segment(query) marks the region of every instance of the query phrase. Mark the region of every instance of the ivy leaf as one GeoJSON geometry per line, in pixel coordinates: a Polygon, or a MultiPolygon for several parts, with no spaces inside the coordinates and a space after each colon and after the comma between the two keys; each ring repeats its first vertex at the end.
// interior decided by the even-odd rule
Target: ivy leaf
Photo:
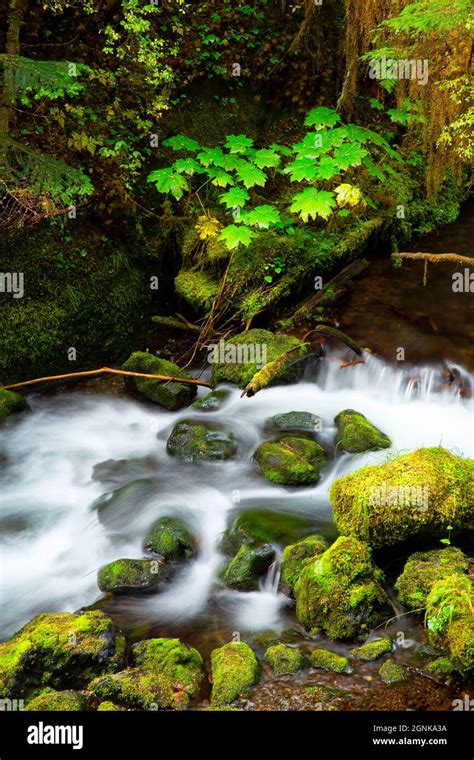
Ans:
{"type": "Polygon", "coordinates": [[[169,147],[176,151],[185,150],[194,151],[199,150],[200,146],[198,142],[194,140],[183,135],[177,135],[164,140],[162,144],[167,147],[169,147]]]}
{"type": "Polygon", "coordinates": [[[337,148],[334,153],[334,159],[339,167],[344,170],[346,170],[351,166],[356,166],[361,164],[363,158],[367,155],[367,151],[359,145],[354,143],[345,144],[337,148]]]}
{"type": "Polygon", "coordinates": [[[316,126],[317,130],[327,127],[332,127],[340,121],[340,116],[332,109],[326,107],[320,106],[309,111],[304,122],[305,126],[316,126]]]}
{"type": "Polygon", "coordinates": [[[307,222],[309,217],[315,220],[317,216],[321,216],[323,219],[327,219],[330,215],[336,203],[333,193],[328,191],[320,191],[314,188],[307,188],[294,196],[293,202],[290,208],[292,212],[299,213],[303,221],[307,222]]]}
{"type": "Polygon", "coordinates": [[[220,239],[224,240],[227,249],[230,250],[237,248],[241,244],[245,247],[247,247],[256,233],[254,232],[246,226],[228,225],[221,232],[219,236],[220,239]]]}
{"type": "Polygon", "coordinates": [[[239,207],[243,206],[250,197],[246,189],[237,187],[233,187],[225,193],[220,196],[220,202],[225,204],[226,208],[239,207]]]}
{"type": "Polygon", "coordinates": [[[291,148],[278,144],[274,143],[270,145],[270,149],[275,152],[277,152],[284,156],[291,156],[292,152],[291,148]]]}
{"type": "Polygon", "coordinates": [[[256,185],[264,186],[266,181],[266,176],[264,172],[256,166],[246,161],[242,161],[242,163],[237,170],[237,176],[247,189],[256,185]]]}
{"type": "Polygon", "coordinates": [[[260,228],[267,229],[272,225],[278,224],[281,220],[280,215],[277,209],[270,205],[261,205],[256,207],[245,216],[245,224],[250,225],[255,225],[260,228]]]}
{"type": "Polygon", "coordinates": [[[211,184],[216,186],[225,188],[229,185],[234,185],[234,181],[233,177],[222,169],[218,168],[213,170],[209,170],[208,174],[211,179],[211,184]]]}
{"type": "Polygon", "coordinates": [[[180,200],[184,191],[190,189],[186,180],[181,174],[173,171],[172,167],[152,171],[147,177],[147,181],[155,183],[156,189],[163,194],[171,193],[176,200],[180,200]]]}
{"type": "Polygon", "coordinates": [[[359,188],[348,183],[344,183],[336,187],[335,191],[337,198],[337,205],[341,207],[344,206],[348,206],[352,207],[357,205],[364,199],[359,188]]]}
{"type": "Polygon", "coordinates": [[[313,158],[305,157],[296,159],[283,171],[291,175],[291,181],[301,181],[303,180],[310,181],[316,178],[317,172],[317,167],[313,158]]]}
{"type": "Polygon", "coordinates": [[[183,173],[191,176],[195,173],[202,172],[202,168],[194,159],[190,158],[181,158],[174,162],[172,168],[179,173],[183,173]]]}
{"type": "Polygon", "coordinates": [[[268,167],[274,167],[278,166],[281,160],[280,156],[274,151],[270,149],[260,149],[255,152],[255,156],[253,157],[253,161],[258,167],[262,169],[268,167]]]}
{"type": "Polygon", "coordinates": [[[212,165],[223,168],[225,157],[223,152],[220,148],[216,147],[212,148],[204,147],[200,153],[198,153],[196,157],[204,167],[208,167],[212,165]]]}
{"type": "Polygon", "coordinates": [[[245,153],[253,144],[253,140],[244,135],[227,135],[227,140],[224,146],[229,149],[231,153],[245,153]]]}

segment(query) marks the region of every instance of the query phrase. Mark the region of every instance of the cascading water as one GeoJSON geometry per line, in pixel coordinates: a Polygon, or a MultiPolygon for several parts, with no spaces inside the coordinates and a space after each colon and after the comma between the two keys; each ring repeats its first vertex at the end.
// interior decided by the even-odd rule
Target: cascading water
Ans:
{"type": "Polygon", "coordinates": [[[4,639],[38,612],[76,609],[100,598],[95,575],[99,567],[119,557],[143,557],[141,544],[148,527],[161,515],[183,516],[198,537],[198,557],[185,563],[159,594],[117,600],[136,623],[166,621],[181,625],[219,609],[230,625],[241,631],[283,627],[288,599],[278,591],[279,560],[257,591],[244,593],[225,589],[218,576],[225,560],[219,549],[222,534],[239,511],[255,507],[306,516],[315,532],[334,533],[328,491],[333,480],[368,463],[380,463],[393,452],[405,452],[419,447],[442,445],[464,456],[473,456],[472,403],[468,395],[473,381],[459,366],[450,369],[460,382],[446,384],[440,367],[398,369],[368,354],[362,363],[340,368],[347,355],[331,352],[301,383],[267,389],[250,399],[240,397],[240,391],[232,387],[222,409],[209,413],[188,409],[173,413],[122,398],[74,393],[48,398],[37,394],[29,398],[32,410],[1,430],[0,443],[2,518],[0,592],[3,612],[1,635],[4,639]],[[253,450],[264,437],[263,423],[269,416],[294,410],[312,412],[323,419],[321,439],[329,445],[335,433],[333,417],[345,407],[359,410],[393,439],[393,449],[359,455],[340,455],[328,465],[319,484],[303,488],[278,487],[264,481],[252,461],[253,450]],[[188,464],[173,459],[166,453],[166,438],[175,422],[190,416],[216,420],[232,428],[239,440],[238,457],[227,462],[188,464]],[[116,503],[107,529],[90,506],[133,480],[135,490],[116,503]],[[94,466],[107,460],[121,460],[108,478],[92,478],[94,466]]]}

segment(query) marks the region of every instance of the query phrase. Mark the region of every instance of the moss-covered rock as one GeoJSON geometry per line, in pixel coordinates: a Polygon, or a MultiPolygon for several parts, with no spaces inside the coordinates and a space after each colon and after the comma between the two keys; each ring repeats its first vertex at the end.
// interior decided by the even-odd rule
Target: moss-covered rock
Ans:
{"type": "Polygon", "coordinates": [[[392,443],[391,439],[382,432],[370,422],[367,419],[363,414],[351,409],[346,409],[338,414],[334,419],[337,429],[337,433],[336,442],[337,448],[352,453],[362,453],[367,451],[383,449],[390,447],[392,443]]]}
{"type": "Polygon", "coordinates": [[[159,562],[155,560],[123,559],[118,559],[100,568],[98,572],[98,586],[102,592],[123,593],[127,593],[135,591],[145,591],[155,588],[162,578],[161,566],[159,562]]]}
{"type": "MultiPolygon", "coordinates": [[[[196,386],[192,384],[173,382],[164,382],[143,378],[125,377],[124,382],[125,388],[130,391],[141,395],[167,409],[174,411],[190,404],[195,397],[197,392],[196,386]]],[[[160,375],[171,377],[180,377],[190,379],[190,375],[173,363],[167,360],[159,358],[146,352],[134,352],[124,364],[122,369],[129,371],[160,375]]]]}
{"type": "Polygon", "coordinates": [[[271,433],[294,433],[292,434],[302,433],[310,435],[321,429],[322,422],[321,418],[309,412],[301,411],[292,411],[286,413],[278,414],[266,419],[264,423],[264,431],[271,433]]]}
{"type": "Polygon", "coordinates": [[[230,704],[244,691],[256,683],[259,677],[259,664],[253,651],[245,642],[231,642],[211,652],[212,691],[211,700],[211,706],[218,707],[230,704]]]}
{"type": "Polygon", "coordinates": [[[237,517],[230,528],[225,532],[222,544],[222,548],[229,553],[235,553],[244,543],[258,543],[265,542],[285,544],[307,534],[309,527],[309,521],[302,516],[264,509],[250,509],[243,512],[237,517]]]}
{"type": "Polygon", "coordinates": [[[306,658],[300,650],[283,644],[278,644],[268,648],[264,655],[264,660],[269,664],[276,675],[291,674],[295,673],[304,667],[306,662],[306,658]]]}
{"type": "Polygon", "coordinates": [[[455,672],[455,668],[452,663],[450,659],[446,657],[440,657],[430,662],[426,667],[426,671],[431,675],[437,678],[443,679],[449,677],[455,672]]]}
{"type": "Polygon", "coordinates": [[[376,660],[382,656],[391,652],[393,648],[392,640],[388,638],[381,638],[365,643],[365,644],[351,650],[351,655],[356,659],[367,662],[376,660]]]}
{"type": "Polygon", "coordinates": [[[195,401],[190,406],[204,412],[212,412],[220,410],[230,395],[228,391],[224,390],[213,390],[205,396],[195,401]]]}
{"type": "Polygon", "coordinates": [[[175,278],[175,288],[177,293],[182,296],[187,303],[198,313],[205,313],[209,311],[217,294],[219,283],[214,280],[202,270],[182,270],[175,278]]]}
{"type": "Polygon", "coordinates": [[[348,658],[322,648],[316,648],[312,650],[311,657],[311,662],[313,667],[320,668],[327,671],[332,671],[338,673],[349,673],[352,671],[349,660],[348,658]]]}
{"type": "Polygon", "coordinates": [[[304,358],[309,350],[306,344],[294,337],[261,329],[252,329],[245,333],[238,334],[218,347],[218,361],[212,361],[212,371],[211,382],[214,387],[223,382],[228,382],[244,388],[263,365],[274,361],[291,349],[294,362],[290,367],[286,366],[280,374],[273,378],[273,383],[285,383],[297,380],[301,372],[300,363],[296,360],[304,358]]]}
{"type": "Polygon", "coordinates": [[[83,695],[74,691],[58,691],[47,689],[26,704],[25,711],[81,711],[85,709],[85,701],[83,695]]]}
{"type": "Polygon", "coordinates": [[[103,701],[98,705],[97,710],[98,711],[118,711],[118,709],[114,703],[110,701],[103,701]]]}
{"type": "Polygon", "coordinates": [[[0,387],[0,425],[13,413],[23,411],[28,409],[28,404],[25,398],[21,394],[6,390],[5,390],[0,387]]]}
{"type": "Polygon", "coordinates": [[[398,457],[384,464],[364,467],[335,481],[331,487],[330,494],[337,529],[342,533],[356,536],[369,542],[371,546],[378,547],[395,544],[406,539],[419,538],[442,538],[450,524],[454,530],[461,528],[466,530],[474,527],[474,460],[463,459],[439,447],[421,449],[398,457]]]}
{"type": "Polygon", "coordinates": [[[133,668],[113,674],[109,674],[95,678],[88,684],[88,688],[97,698],[115,703],[128,708],[146,710],[173,708],[174,704],[174,693],[169,680],[166,676],[153,670],[149,670],[142,668],[133,668]]]}
{"type": "Polygon", "coordinates": [[[199,422],[195,420],[181,420],[173,429],[167,441],[167,451],[172,456],[188,462],[201,461],[222,461],[233,457],[237,451],[237,441],[234,434],[221,424],[212,422],[199,422]]]}
{"type": "Polygon", "coordinates": [[[352,537],[340,536],[334,544],[321,555],[304,566],[294,589],[298,620],[312,633],[323,631],[332,639],[348,639],[362,637],[389,615],[390,606],[388,597],[382,587],[383,573],[373,564],[370,546],[352,537]]]}
{"type": "Polygon", "coordinates": [[[436,582],[427,596],[425,621],[428,629],[429,640],[432,645],[447,652],[456,668],[463,673],[468,673],[474,670],[474,584],[469,576],[462,574],[454,574],[436,582]]]}
{"type": "Polygon", "coordinates": [[[280,438],[272,442],[265,442],[260,445],[255,452],[254,457],[260,467],[262,475],[270,482],[283,485],[306,485],[317,482],[319,479],[321,470],[326,463],[326,457],[323,448],[317,443],[306,438],[289,436],[280,438]]]}
{"type": "Polygon", "coordinates": [[[0,696],[7,697],[12,694],[19,697],[27,696],[31,689],[46,685],[55,688],[75,688],[85,683],[97,674],[118,669],[123,661],[125,642],[109,616],[98,610],[78,614],[62,613],[46,613],[36,616],[8,641],[0,645],[0,696]]]}
{"type": "Polygon", "coordinates": [[[143,546],[146,551],[158,553],[166,559],[175,560],[186,558],[191,558],[196,553],[196,543],[192,534],[183,520],[175,517],[162,517],[153,524],[144,539],[143,546]]]}
{"type": "Polygon", "coordinates": [[[390,659],[388,659],[380,666],[378,673],[381,680],[387,684],[391,684],[406,681],[409,677],[409,672],[404,666],[397,663],[390,659]]]}
{"type": "Polygon", "coordinates": [[[204,665],[202,656],[196,649],[185,644],[175,638],[156,638],[137,643],[132,648],[132,658],[135,665],[148,670],[155,670],[169,679],[173,691],[186,693],[190,698],[198,695],[204,675],[204,665]]]}
{"type": "Polygon", "coordinates": [[[309,563],[312,559],[325,552],[328,548],[328,544],[324,537],[314,534],[286,547],[283,552],[281,563],[281,576],[284,583],[288,586],[290,590],[293,590],[304,566],[309,563]]]}
{"type": "Polygon", "coordinates": [[[224,582],[228,587],[243,591],[248,591],[257,588],[259,578],[267,571],[275,556],[274,548],[269,544],[264,543],[257,545],[247,544],[243,544],[238,551],[225,570],[223,577],[224,582]]]}
{"type": "Polygon", "coordinates": [[[468,559],[460,549],[448,545],[448,547],[424,552],[418,552],[410,556],[406,563],[403,571],[396,581],[395,588],[402,604],[412,609],[419,609],[425,606],[428,594],[435,583],[452,574],[467,572],[469,565],[468,559]]]}

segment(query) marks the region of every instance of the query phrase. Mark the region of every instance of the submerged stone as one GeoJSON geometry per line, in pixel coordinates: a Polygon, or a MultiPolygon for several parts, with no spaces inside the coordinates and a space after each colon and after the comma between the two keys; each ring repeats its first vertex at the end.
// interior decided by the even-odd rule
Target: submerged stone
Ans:
{"type": "Polygon", "coordinates": [[[323,553],[327,550],[328,546],[326,539],[322,536],[314,534],[286,547],[283,552],[281,563],[281,576],[284,583],[288,586],[290,590],[293,590],[304,566],[309,563],[312,559],[323,553]]]}
{"type": "Polygon", "coordinates": [[[118,460],[110,459],[98,463],[93,467],[92,480],[107,484],[120,486],[134,479],[155,474],[158,464],[158,460],[149,456],[144,457],[118,460]]]}
{"type": "Polygon", "coordinates": [[[276,675],[291,674],[295,673],[304,667],[306,662],[306,658],[300,650],[283,644],[278,644],[268,648],[264,655],[264,660],[269,664],[276,675]]]}
{"type": "MultiPolygon", "coordinates": [[[[129,391],[137,393],[167,409],[173,411],[189,405],[196,395],[197,389],[194,384],[155,380],[143,378],[134,378],[130,376],[124,379],[125,388],[129,391]]],[[[134,352],[121,368],[128,371],[191,379],[190,375],[172,362],[157,357],[146,352],[134,352]]]]}
{"type": "Polygon", "coordinates": [[[286,544],[308,533],[309,527],[309,522],[305,517],[266,509],[250,509],[240,513],[232,525],[225,533],[223,540],[223,549],[230,553],[236,552],[244,543],[255,543],[266,542],[282,544],[286,544]]]}
{"type": "Polygon", "coordinates": [[[265,442],[260,445],[255,452],[254,457],[260,467],[262,475],[270,482],[283,485],[307,485],[318,481],[322,469],[326,463],[326,456],[322,447],[317,443],[306,438],[287,436],[271,442],[265,442]]]}
{"type": "Polygon", "coordinates": [[[148,505],[150,499],[156,492],[159,483],[158,479],[146,478],[139,478],[99,497],[90,507],[91,511],[96,511],[99,520],[108,530],[127,533],[131,523],[135,519],[140,511],[148,505]]]}
{"type": "Polygon", "coordinates": [[[424,608],[429,593],[434,584],[452,574],[467,572],[469,565],[468,559],[460,549],[450,546],[445,548],[422,552],[417,552],[409,557],[402,573],[397,579],[394,587],[402,604],[412,609],[424,608]]]}
{"type": "Polygon", "coordinates": [[[300,433],[313,434],[321,429],[322,423],[321,418],[311,413],[303,411],[292,411],[286,413],[278,414],[266,419],[264,423],[264,428],[266,432],[275,433],[291,433],[295,434],[300,433]]]}
{"type": "Polygon", "coordinates": [[[261,576],[265,574],[273,561],[275,556],[274,548],[269,544],[264,543],[258,545],[244,544],[241,546],[236,555],[231,561],[225,571],[223,578],[224,582],[228,587],[243,591],[249,591],[258,587],[258,581],[261,576]]]}
{"type": "Polygon", "coordinates": [[[170,455],[177,458],[188,462],[203,461],[220,461],[232,458],[237,453],[237,441],[233,432],[229,430],[219,423],[209,422],[200,422],[193,420],[183,420],[174,427],[168,439],[167,450],[170,455]]]}
{"type": "Polygon", "coordinates": [[[162,579],[162,572],[160,563],[156,560],[124,559],[118,559],[100,568],[98,572],[98,585],[100,590],[104,592],[121,593],[129,593],[135,591],[143,591],[155,588],[162,579]]]}
{"type": "Polygon", "coordinates": [[[259,667],[257,659],[252,649],[245,642],[231,642],[211,652],[212,691],[211,700],[211,705],[215,707],[230,704],[243,692],[255,684],[259,677],[259,667]]]}
{"type": "Polygon", "coordinates": [[[204,412],[212,412],[220,410],[230,395],[229,391],[223,390],[214,390],[202,398],[195,401],[190,406],[204,412]]]}
{"type": "Polygon", "coordinates": [[[166,559],[175,560],[190,558],[196,553],[196,543],[192,534],[183,520],[173,517],[162,517],[154,523],[145,537],[143,544],[144,550],[157,553],[166,559]]]}
{"type": "Polygon", "coordinates": [[[321,648],[316,648],[312,650],[311,656],[311,660],[313,667],[320,668],[324,670],[339,673],[344,673],[348,674],[352,672],[349,660],[345,657],[321,648]]]}
{"type": "Polygon", "coordinates": [[[391,439],[371,423],[367,419],[363,414],[351,409],[346,409],[338,414],[335,418],[337,429],[336,445],[338,449],[341,449],[350,453],[360,453],[387,448],[392,445],[391,439]]]}

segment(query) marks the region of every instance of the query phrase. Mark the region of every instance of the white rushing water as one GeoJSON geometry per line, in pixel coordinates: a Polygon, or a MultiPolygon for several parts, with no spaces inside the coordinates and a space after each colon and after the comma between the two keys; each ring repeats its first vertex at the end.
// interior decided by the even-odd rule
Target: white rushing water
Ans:
{"type": "Polygon", "coordinates": [[[388,455],[440,444],[463,456],[473,456],[473,403],[453,389],[440,388],[439,371],[428,367],[404,372],[368,355],[365,363],[340,369],[341,359],[334,353],[318,366],[317,375],[297,384],[266,389],[251,399],[242,397],[234,387],[220,412],[205,413],[187,409],[174,414],[133,400],[77,393],[49,397],[30,396],[31,412],[19,417],[0,432],[0,486],[1,490],[0,583],[2,614],[1,637],[6,637],[39,612],[64,610],[72,611],[101,597],[95,578],[99,567],[119,557],[143,557],[141,543],[149,526],[161,515],[178,515],[188,521],[198,538],[198,557],[184,564],[162,592],[129,602],[143,620],[185,622],[208,613],[211,598],[238,630],[259,630],[282,627],[288,599],[278,591],[278,562],[273,565],[258,591],[246,593],[225,590],[218,577],[224,559],[218,550],[222,533],[239,510],[265,507],[310,517],[315,530],[331,531],[332,523],[328,491],[333,480],[364,465],[385,461],[388,455]],[[393,439],[393,449],[356,456],[343,454],[328,466],[317,486],[301,488],[274,487],[261,478],[251,458],[254,450],[263,437],[263,423],[268,416],[294,410],[312,412],[323,419],[323,434],[329,442],[335,433],[333,417],[345,407],[359,410],[393,439]],[[220,463],[184,464],[166,454],[166,437],[177,420],[190,416],[224,423],[234,430],[240,442],[236,459],[220,463]],[[143,489],[122,505],[117,529],[109,533],[90,506],[98,497],[137,477],[151,478],[143,489]],[[101,483],[91,479],[93,466],[105,460],[129,460],[148,456],[147,473],[127,475],[125,465],[115,482],[101,483]]]}

